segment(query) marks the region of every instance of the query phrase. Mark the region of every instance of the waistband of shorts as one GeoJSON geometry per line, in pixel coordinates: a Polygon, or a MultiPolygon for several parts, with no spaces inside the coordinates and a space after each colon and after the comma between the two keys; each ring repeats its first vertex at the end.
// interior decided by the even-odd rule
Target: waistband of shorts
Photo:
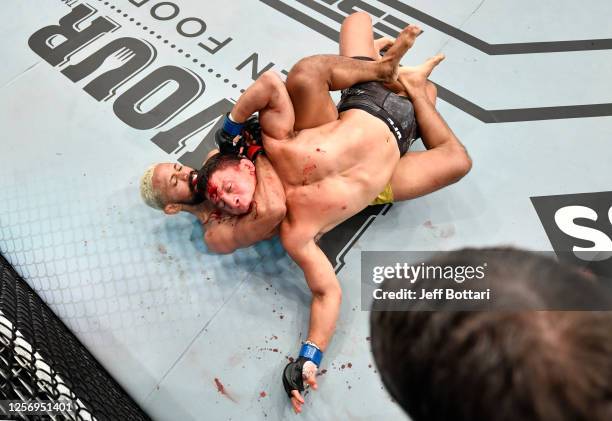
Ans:
{"type": "Polygon", "coordinates": [[[375,104],[369,103],[365,101],[356,101],[352,104],[350,99],[341,104],[338,108],[338,112],[342,112],[347,111],[351,109],[359,109],[366,112],[382,121],[386,124],[398,143],[399,148],[399,144],[402,140],[398,137],[394,127],[392,121],[394,121],[387,111],[380,107],[375,104]]]}
{"type": "Polygon", "coordinates": [[[377,61],[373,59],[373,58],[365,56],[353,56],[350,58],[354,59],[366,61],[377,61]]]}

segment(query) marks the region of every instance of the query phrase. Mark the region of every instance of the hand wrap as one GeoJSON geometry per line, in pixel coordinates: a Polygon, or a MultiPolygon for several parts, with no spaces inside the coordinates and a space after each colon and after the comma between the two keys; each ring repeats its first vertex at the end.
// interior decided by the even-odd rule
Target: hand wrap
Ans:
{"type": "Polygon", "coordinates": [[[257,116],[253,115],[244,123],[239,124],[234,122],[226,115],[223,128],[215,131],[215,141],[219,149],[221,154],[227,154],[244,155],[253,162],[260,153],[264,153],[261,131],[261,127],[257,116]]]}
{"type": "Polygon", "coordinates": [[[239,154],[244,145],[241,141],[242,137],[238,138],[236,143],[233,142],[235,138],[240,135],[245,125],[244,123],[236,123],[231,120],[228,113],[225,117],[223,127],[215,132],[215,141],[221,154],[239,154]]]}
{"type": "Polygon", "coordinates": [[[292,397],[291,391],[296,390],[300,392],[305,391],[304,384],[304,365],[309,362],[314,364],[317,369],[320,365],[323,354],[316,345],[310,342],[306,342],[302,346],[297,360],[288,364],[283,371],[283,385],[288,396],[292,397]]]}
{"type": "Polygon", "coordinates": [[[244,153],[253,163],[260,153],[264,153],[263,142],[259,120],[257,116],[253,115],[245,122],[244,127],[241,133],[242,137],[241,141],[244,140],[246,147],[244,153]]]}

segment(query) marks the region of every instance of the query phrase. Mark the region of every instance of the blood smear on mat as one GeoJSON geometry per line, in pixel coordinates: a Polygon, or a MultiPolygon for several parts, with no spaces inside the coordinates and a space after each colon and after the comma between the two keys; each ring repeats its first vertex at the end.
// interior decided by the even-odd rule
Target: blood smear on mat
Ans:
{"type": "Polygon", "coordinates": [[[226,390],[224,386],[218,378],[214,378],[214,381],[218,391],[219,392],[235,403],[238,403],[226,390]]]}

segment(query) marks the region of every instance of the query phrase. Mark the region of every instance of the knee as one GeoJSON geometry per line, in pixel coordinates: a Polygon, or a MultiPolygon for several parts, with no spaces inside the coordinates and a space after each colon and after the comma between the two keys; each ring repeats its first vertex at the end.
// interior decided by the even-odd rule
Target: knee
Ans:
{"type": "Polygon", "coordinates": [[[455,170],[456,179],[458,180],[462,178],[469,173],[472,167],[472,160],[467,151],[463,145],[459,144],[453,148],[452,157],[453,166],[455,170]]]}
{"type": "Polygon", "coordinates": [[[362,11],[358,11],[353,13],[346,18],[345,17],[345,22],[354,21],[361,21],[362,24],[366,24],[372,25],[372,20],[370,14],[366,12],[362,11]]]}
{"type": "Polygon", "coordinates": [[[302,87],[304,88],[308,88],[316,77],[316,73],[315,64],[309,57],[302,59],[295,64],[290,71],[287,77],[287,89],[294,89],[302,87]]]}

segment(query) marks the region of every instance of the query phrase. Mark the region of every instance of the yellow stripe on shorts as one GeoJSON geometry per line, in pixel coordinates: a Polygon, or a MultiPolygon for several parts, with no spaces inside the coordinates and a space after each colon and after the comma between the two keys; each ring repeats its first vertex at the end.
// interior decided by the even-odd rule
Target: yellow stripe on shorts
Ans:
{"type": "Polygon", "coordinates": [[[385,188],[382,192],[378,194],[374,201],[372,201],[370,205],[376,205],[381,204],[392,203],[394,199],[393,196],[392,188],[390,183],[388,183],[385,188]]]}

